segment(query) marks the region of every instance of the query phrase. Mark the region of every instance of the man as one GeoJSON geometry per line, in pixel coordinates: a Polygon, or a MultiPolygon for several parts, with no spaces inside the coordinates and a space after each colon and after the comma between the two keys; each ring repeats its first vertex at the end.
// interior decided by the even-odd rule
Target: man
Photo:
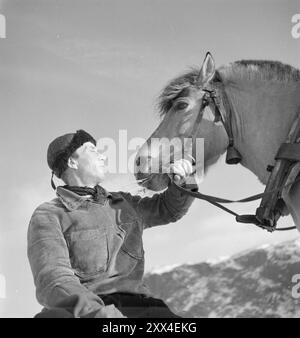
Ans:
{"type": "MultiPolygon", "coordinates": [[[[144,253],[142,241],[142,234],[144,229],[177,221],[186,213],[194,198],[181,194],[171,181],[167,190],[160,194],[143,198],[122,192],[108,192],[99,185],[105,178],[105,158],[98,152],[95,139],[82,129],[75,133],[67,134],[56,138],[49,146],[47,156],[48,164],[52,172],[51,182],[54,189],[53,174],[62,179],[66,185],[57,187],[57,198],[42,204],[34,212],[30,222],[28,233],[28,255],[36,287],[37,300],[45,307],[36,317],[95,317],[102,318],[125,317],[176,317],[163,301],[151,297],[147,288],[143,283],[144,263],[144,253]]],[[[177,184],[184,184],[185,180],[192,172],[192,166],[188,161],[182,160],[173,164],[173,170],[177,184]]]]}

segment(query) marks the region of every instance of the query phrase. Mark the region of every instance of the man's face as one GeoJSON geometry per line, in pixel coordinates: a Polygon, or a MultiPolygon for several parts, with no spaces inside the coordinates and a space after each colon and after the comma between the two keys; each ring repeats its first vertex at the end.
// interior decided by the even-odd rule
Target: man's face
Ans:
{"type": "Polygon", "coordinates": [[[80,147],[75,151],[72,157],[77,163],[77,172],[80,177],[85,181],[93,184],[97,184],[104,180],[106,169],[105,163],[106,157],[100,154],[97,148],[94,144],[90,142],[86,142],[80,147]]]}

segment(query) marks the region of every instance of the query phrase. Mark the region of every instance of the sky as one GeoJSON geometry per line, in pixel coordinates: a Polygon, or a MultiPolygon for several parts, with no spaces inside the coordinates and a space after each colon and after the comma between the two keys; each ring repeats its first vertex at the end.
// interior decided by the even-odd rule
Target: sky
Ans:
{"type": "MultiPolygon", "coordinates": [[[[108,137],[118,141],[119,130],[127,130],[128,139],[135,137],[148,138],[160,122],[156,107],[157,97],[167,82],[191,66],[200,66],[207,51],[211,52],[218,67],[238,59],[256,59],[277,60],[300,68],[300,40],[292,36],[292,16],[300,11],[299,0],[214,0],[210,1],[196,0],[10,0],[0,2],[0,13],[6,17],[6,39],[0,39],[0,98],[1,118],[0,131],[2,159],[1,163],[0,230],[0,317],[31,317],[42,308],[35,299],[35,291],[26,252],[26,237],[29,220],[35,208],[40,204],[56,196],[50,185],[50,172],[46,162],[47,145],[56,137],[82,128],[97,138],[108,137]]],[[[276,233],[270,234],[254,227],[235,223],[234,219],[202,201],[195,201],[186,216],[176,223],[145,231],[143,239],[146,256],[146,271],[184,263],[193,263],[230,255],[268,243],[274,243],[298,237],[298,232],[276,233]]],[[[226,198],[237,199],[261,192],[264,188],[253,174],[241,166],[227,166],[222,157],[209,172],[201,185],[201,192],[217,195],[226,198]]],[[[133,193],[139,191],[131,174],[112,174],[102,185],[109,190],[127,190],[133,193]]],[[[254,202],[247,205],[233,205],[234,210],[243,213],[253,213],[258,205],[254,202]]],[[[293,221],[288,216],[280,221],[280,225],[290,225],[293,221]]]]}

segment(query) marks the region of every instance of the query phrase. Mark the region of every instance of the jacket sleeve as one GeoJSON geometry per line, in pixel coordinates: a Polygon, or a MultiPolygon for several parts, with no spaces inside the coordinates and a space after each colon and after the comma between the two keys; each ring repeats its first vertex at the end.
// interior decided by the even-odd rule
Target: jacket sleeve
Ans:
{"type": "MultiPolygon", "coordinates": [[[[124,197],[129,201],[143,221],[144,229],[149,228],[154,226],[163,225],[173,222],[175,222],[181,218],[186,214],[194,199],[194,198],[188,195],[181,192],[175,187],[175,183],[170,183],[167,189],[163,193],[155,194],[151,197],[145,197],[143,198],[137,195],[133,196],[127,192],[124,197]]],[[[195,191],[198,189],[197,184],[190,184],[189,186],[185,186],[185,188],[195,191]]]]}
{"type": "Polygon", "coordinates": [[[47,308],[59,307],[62,304],[71,296],[76,295],[80,298],[80,302],[76,302],[82,307],[73,310],[81,316],[93,311],[100,309],[104,304],[100,298],[81,284],[79,280],[74,274],[70,263],[67,245],[62,232],[58,217],[56,214],[44,208],[38,207],[34,213],[30,221],[28,232],[28,243],[27,252],[36,288],[36,295],[39,303],[47,308]]]}

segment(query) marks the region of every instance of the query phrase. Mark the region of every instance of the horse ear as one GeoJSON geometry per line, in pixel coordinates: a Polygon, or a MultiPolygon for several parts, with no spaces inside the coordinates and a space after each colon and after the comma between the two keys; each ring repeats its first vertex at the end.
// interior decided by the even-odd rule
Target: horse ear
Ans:
{"type": "Polygon", "coordinates": [[[197,79],[197,84],[200,85],[206,84],[208,82],[212,79],[215,73],[215,64],[214,60],[212,56],[208,51],[203,62],[203,63],[197,79]]]}

